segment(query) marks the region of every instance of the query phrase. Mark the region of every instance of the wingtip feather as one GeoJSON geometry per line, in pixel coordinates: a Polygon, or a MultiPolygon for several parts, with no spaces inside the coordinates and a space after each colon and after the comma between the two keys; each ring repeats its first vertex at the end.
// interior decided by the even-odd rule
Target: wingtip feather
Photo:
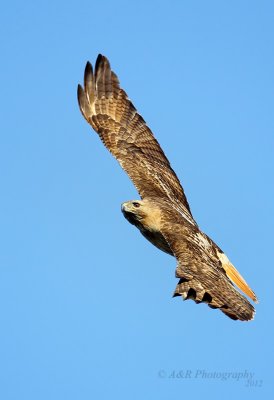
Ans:
{"type": "Polygon", "coordinates": [[[110,63],[107,57],[101,54],[99,54],[96,60],[95,65],[95,77],[98,73],[98,71],[102,69],[103,70],[110,69],[110,63]]]}
{"type": "Polygon", "coordinates": [[[78,103],[81,110],[81,102],[84,95],[84,91],[83,87],[79,84],[78,83],[77,90],[77,95],[78,103]]]}
{"type": "Polygon", "coordinates": [[[98,71],[103,63],[105,58],[102,54],[98,54],[95,64],[95,75],[97,75],[98,71]]]}
{"type": "Polygon", "coordinates": [[[79,83],[77,89],[77,94],[78,104],[81,112],[84,118],[88,121],[87,117],[88,107],[88,103],[87,98],[85,92],[83,88],[79,83]]]}
{"type": "Polygon", "coordinates": [[[88,61],[86,64],[85,70],[84,73],[84,80],[85,82],[88,78],[89,80],[89,77],[93,75],[93,69],[92,64],[88,61]]]}

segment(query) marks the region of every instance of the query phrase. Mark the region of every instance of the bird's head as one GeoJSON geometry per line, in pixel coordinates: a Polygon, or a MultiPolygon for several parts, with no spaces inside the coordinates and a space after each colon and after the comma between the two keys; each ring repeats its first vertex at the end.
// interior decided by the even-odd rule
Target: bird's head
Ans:
{"type": "Polygon", "coordinates": [[[138,227],[142,226],[149,229],[158,230],[160,221],[160,209],[156,203],[146,199],[144,200],[135,200],[124,202],[121,207],[124,217],[132,224],[138,227]]]}
{"type": "Polygon", "coordinates": [[[129,201],[125,202],[121,205],[121,209],[124,216],[131,224],[136,225],[139,223],[145,218],[147,214],[145,205],[143,201],[141,200],[132,200],[134,201],[129,201]]]}

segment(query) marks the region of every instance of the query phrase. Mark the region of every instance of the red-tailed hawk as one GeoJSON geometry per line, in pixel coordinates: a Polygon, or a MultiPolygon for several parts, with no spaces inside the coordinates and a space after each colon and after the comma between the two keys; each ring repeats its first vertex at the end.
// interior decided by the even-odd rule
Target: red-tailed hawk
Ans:
{"type": "Polygon", "coordinates": [[[192,299],[197,303],[206,303],[212,308],[218,308],[232,319],[246,321],[253,319],[255,312],[254,308],[245,297],[236,290],[233,283],[255,302],[257,302],[256,296],[243,278],[231,263],[223,252],[208,236],[201,231],[193,217],[183,189],[175,173],[157,141],[143,119],[138,113],[125,92],[120,86],[118,78],[112,70],[106,57],[99,55],[97,59],[94,73],[90,62],[86,65],[84,77],[84,88],[78,85],[78,100],[81,112],[87,121],[99,135],[104,144],[118,161],[123,169],[127,172],[141,196],[141,200],[128,201],[122,204],[122,211],[126,219],[138,228],[144,237],[164,252],[176,257],[177,261],[176,276],[179,280],[173,296],[181,296],[185,299],[192,299]]]}

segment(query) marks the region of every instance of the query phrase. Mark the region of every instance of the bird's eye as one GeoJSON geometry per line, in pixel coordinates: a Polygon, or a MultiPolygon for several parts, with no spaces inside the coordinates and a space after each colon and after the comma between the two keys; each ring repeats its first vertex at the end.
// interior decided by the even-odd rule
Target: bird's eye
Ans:
{"type": "Polygon", "coordinates": [[[134,207],[139,208],[140,207],[140,203],[134,202],[132,203],[134,207]]]}

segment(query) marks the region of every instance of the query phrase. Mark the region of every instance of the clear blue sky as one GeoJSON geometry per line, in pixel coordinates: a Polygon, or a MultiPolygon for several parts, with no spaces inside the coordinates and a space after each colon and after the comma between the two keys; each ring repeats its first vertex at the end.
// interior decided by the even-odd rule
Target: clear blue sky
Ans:
{"type": "Polygon", "coordinates": [[[249,399],[270,398],[273,382],[273,185],[274,5],[272,1],[91,1],[13,1],[2,4],[0,20],[1,48],[1,157],[1,239],[0,295],[1,313],[0,346],[0,398],[4,400],[177,399],[184,398],[249,399]],[[194,215],[201,228],[219,244],[256,292],[260,300],[255,320],[249,323],[234,322],[217,311],[172,297],[176,282],[174,275],[176,260],[154,248],[121,216],[120,203],[138,196],[131,182],[80,115],[76,97],[76,85],[82,81],[86,60],[94,62],[99,51],[108,57],[124,88],[157,137],[183,184],[194,215]],[[235,375],[240,373],[253,374],[250,382],[235,375]],[[226,373],[234,373],[226,380],[220,379],[226,373]]]}

